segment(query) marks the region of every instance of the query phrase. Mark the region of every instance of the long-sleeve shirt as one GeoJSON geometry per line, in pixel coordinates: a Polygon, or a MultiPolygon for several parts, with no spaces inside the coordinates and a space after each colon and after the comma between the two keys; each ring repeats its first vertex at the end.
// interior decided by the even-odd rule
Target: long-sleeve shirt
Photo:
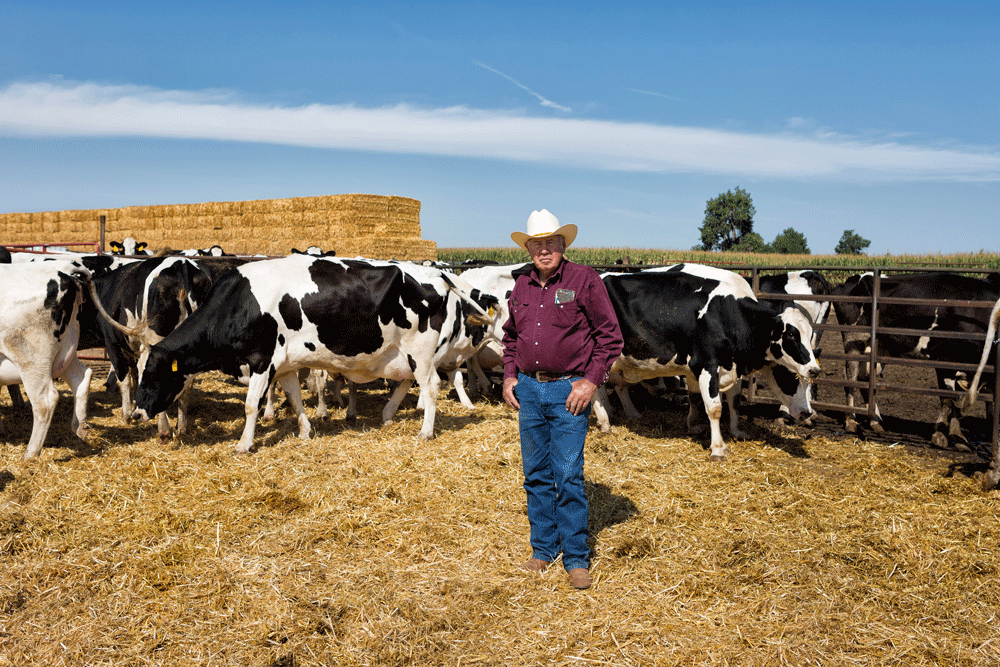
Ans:
{"type": "Polygon", "coordinates": [[[579,374],[599,386],[605,381],[608,371],[623,349],[622,336],[616,316],[604,285],[594,268],[572,263],[564,258],[542,287],[536,268],[518,277],[509,300],[509,319],[504,325],[504,378],[516,377],[518,371],[533,373],[537,371],[579,374]]]}

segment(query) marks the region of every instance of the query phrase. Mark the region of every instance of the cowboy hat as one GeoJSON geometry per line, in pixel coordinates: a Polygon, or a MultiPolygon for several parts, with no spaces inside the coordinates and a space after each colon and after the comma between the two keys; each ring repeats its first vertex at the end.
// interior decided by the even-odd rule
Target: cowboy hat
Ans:
{"type": "Polygon", "coordinates": [[[573,224],[560,225],[558,219],[545,208],[540,211],[533,211],[527,221],[527,233],[521,232],[512,232],[511,237],[514,242],[521,247],[527,249],[525,243],[532,238],[544,238],[549,236],[558,235],[563,236],[565,247],[569,247],[577,235],[577,226],[573,224]]]}

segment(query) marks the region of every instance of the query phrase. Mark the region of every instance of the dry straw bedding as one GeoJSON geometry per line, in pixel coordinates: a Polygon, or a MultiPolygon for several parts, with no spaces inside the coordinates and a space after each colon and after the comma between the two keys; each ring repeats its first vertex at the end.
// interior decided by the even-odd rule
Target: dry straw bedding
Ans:
{"type": "Polygon", "coordinates": [[[244,389],[212,374],[195,385],[193,433],[177,446],[161,446],[152,424],[123,427],[114,411],[119,399],[94,381],[90,442],[82,445],[68,433],[70,399],[65,395],[40,459],[21,463],[31,419],[12,413],[4,395],[7,434],[0,448],[0,665],[232,665],[251,666],[374,665],[989,665],[1000,661],[997,493],[988,494],[947,461],[879,444],[808,437],[808,431],[775,431],[756,423],[754,440],[731,443],[730,458],[712,465],[700,442],[683,435],[683,414],[665,413],[588,437],[586,465],[595,556],[593,589],[574,591],[559,565],[539,576],[518,568],[529,552],[515,415],[500,404],[483,404],[473,413],[442,393],[435,440],[419,444],[415,392],[404,402],[397,425],[378,427],[386,390],[362,391],[357,425],[347,425],[336,409],[310,442],[299,441],[288,409],[258,429],[259,446],[248,456],[229,455],[242,427],[244,389]]]}

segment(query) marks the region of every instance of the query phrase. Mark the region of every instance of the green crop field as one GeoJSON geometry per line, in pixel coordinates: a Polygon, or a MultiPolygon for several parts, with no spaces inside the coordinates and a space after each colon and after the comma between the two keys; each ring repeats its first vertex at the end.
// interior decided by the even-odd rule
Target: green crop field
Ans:
{"type": "MultiPolygon", "coordinates": [[[[628,257],[631,264],[659,265],[686,262],[719,265],[736,270],[742,267],[787,267],[900,268],[931,267],[1000,270],[1000,254],[982,252],[945,255],[803,255],[691,251],[660,249],[570,247],[565,256],[573,262],[595,266],[612,266],[617,260],[628,257]]],[[[528,261],[527,253],[518,248],[480,248],[438,248],[437,261],[459,264],[467,260],[496,261],[503,265],[528,261]]]]}

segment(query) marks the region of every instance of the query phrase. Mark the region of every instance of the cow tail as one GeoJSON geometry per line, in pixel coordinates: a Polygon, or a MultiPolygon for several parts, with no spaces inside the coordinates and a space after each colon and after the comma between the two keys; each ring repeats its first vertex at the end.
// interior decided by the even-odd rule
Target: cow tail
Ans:
{"type": "MultiPolygon", "coordinates": [[[[975,405],[978,395],[978,390],[979,382],[993,345],[996,336],[998,320],[1000,320],[1000,300],[998,300],[991,314],[985,341],[983,353],[973,380],[970,384],[967,394],[962,400],[961,405],[961,409],[968,409],[975,405]]],[[[995,368],[994,372],[1000,372],[1000,369],[995,368]]],[[[994,397],[994,402],[998,398],[994,397]]]]}

